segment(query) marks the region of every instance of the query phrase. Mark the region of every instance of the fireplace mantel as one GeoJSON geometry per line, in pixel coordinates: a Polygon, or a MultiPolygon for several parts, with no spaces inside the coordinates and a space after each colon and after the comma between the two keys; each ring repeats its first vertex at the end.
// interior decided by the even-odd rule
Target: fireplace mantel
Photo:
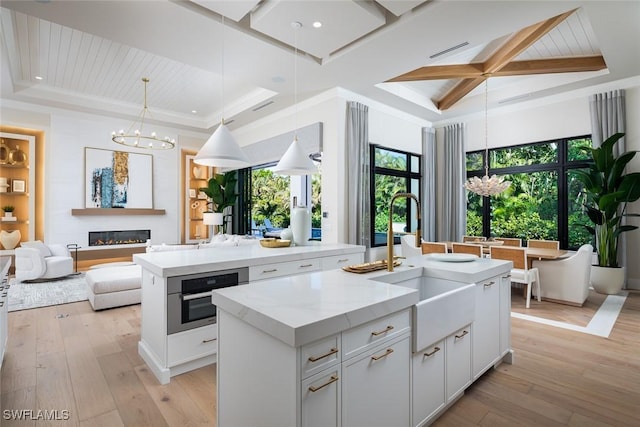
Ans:
{"type": "Polygon", "coordinates": [[[163,209],[130,208],[129,208],[86,208],[82,209],[71,209],[71,216],[106,215],[114,216],[121,215],[165,215],[166,211],[163,209]]]}

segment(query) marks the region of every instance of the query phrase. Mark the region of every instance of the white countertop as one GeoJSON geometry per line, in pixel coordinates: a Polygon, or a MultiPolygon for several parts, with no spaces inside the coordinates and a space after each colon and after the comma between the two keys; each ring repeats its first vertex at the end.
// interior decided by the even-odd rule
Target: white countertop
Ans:
{"type": "Polygon", "coordinates": [[[392,273],[385,270],[360,275],[337,270],[318,272],[268,280],[216,290],[213,294],[212,300],[218,307],[289,345],[296,347],[384,316],[411,306],[419,302],[418,292],[409,288],[390,284],[383,281],[396,282],[423,275],[468,283],[473,283],[509,271],[511,267],[511,262],[485,259],[462,263],[454,263],[428,260],[423,257],[404,259],[403,264],[392,273]]]}
{"type": "Polygon", "coordinates": [[[331,244],[315,242],[309,245],[278,248],[264,248],[257,243],[237,246],[230,246],[188,250],[155,252],[133,255],[133,261],[154,274],[161,277],[166,277],[228,269],[282,262],[365,252],[363,246],[344,244],[331,244]]]}

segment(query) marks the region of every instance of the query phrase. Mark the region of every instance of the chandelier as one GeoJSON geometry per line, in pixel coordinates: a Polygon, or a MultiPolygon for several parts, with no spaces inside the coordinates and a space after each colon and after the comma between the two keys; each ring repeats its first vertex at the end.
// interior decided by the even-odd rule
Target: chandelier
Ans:
{"type": "Polygon", "coordinates": [[[492,196],[500,193],[506,190],[510,186],[511,182],[509,181],[505,181],[503,177],[499,177],[494,174],[490,177],[488,173],[489,167],[488,133],[488,77],[485,81],[485,175],[481,178],[475,176],[468,179],[464,186],[467,190],[482,196],[492,196]]]}
{"type": "Polygon", "coordinates": [[[112,140],[116,143],[127,146],[136,148],[155,149],[172,149],[175,145],[175,140],[167,136],[163,138],[159,138],[155,131],[148,135],[143,134],[144,123],[147,112],[151,116],[147,106],[147,86],[149,79],[143,76],[142,80],[144,84],[144,106],[136,121],[133,122],[126,132],[123,128],[117,132],[112,132],[112,140]]]}

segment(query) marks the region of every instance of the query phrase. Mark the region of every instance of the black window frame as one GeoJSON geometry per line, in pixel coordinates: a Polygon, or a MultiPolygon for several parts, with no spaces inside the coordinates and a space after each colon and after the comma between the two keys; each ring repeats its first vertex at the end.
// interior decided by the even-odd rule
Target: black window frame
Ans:
{"type": "MultiPolygon", "coordinates": [[[[422,183],[422,163],[423,159],[421,154],[406,151],[377,144],[370,144],[370,219],[370,237],[371,247],[380,247],[387,246],[386,233],[384,242],[376,243],[375,222],[376,217],[375,200],[375,188],[374,184],[376,175],[381,175],[405,178],[407,192],[415,194],[422,205],[421,193],[422,183]],[[376,149],[380,149],[400,154],[406,157],[407,170],[404,171],[376,166],[375,161],[375,155],[376,149]],[[411,164],[412,157],[416,157],[418,161],[418,172],[411,172],[411,164]],[[412,180],[416,180],[418,184],[418,190],[413,192],[412,184],[412,180]]],[[[412,232],[410,219],[412,215],[412,210],[415,206],[410,199],[406,200],[407,205],[406,210],[407,214],[406,221],[406,226],[407,232],[412,232]]],[[[394,244],[400,244],[400,235],[394,235],[394,244]]]]}
{"type": "MultiPolygon", "coordinates": [[[[576,169],[585,168],[592,164],[591,159],[568,161],[569,142],[574,140],[583,139],[593,140],[591,134],[582,135],[514,145],[494,148],[488,150],[490,160],[493,152],[506,149],[555,143],[557,147],[557,158],[555,163],[537,164],[499,168],[492,168],[489,161],[489,175],[499,175],[541,172],[556,172],[558,179],[558,212],[557,233],[561,249],[578,249],[569,245],[569,236],[568,221],[569,217],[568,188],[568,171],[576,169]]],[[[491,198],[486,196],[482,198],[482,235],[491,237],[491,198]]],[[[467,179],[474,176],[482,177],[485,173],[484,167],[480,170],[466,171],[467,179]]],[[[483,165],[487,164],[486,153],[484,149],[465,153],[465,160],[467,155],[481,153],[483,165]]]]}

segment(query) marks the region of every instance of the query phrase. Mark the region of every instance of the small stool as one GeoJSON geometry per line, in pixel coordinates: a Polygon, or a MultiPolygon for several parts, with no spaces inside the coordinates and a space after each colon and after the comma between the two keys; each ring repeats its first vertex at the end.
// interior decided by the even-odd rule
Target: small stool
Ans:
{"type": "Polygon", "coordinates": [[[94,310],[100,310],[109,308],[141,303],[141,289],[142,273],[140,265],[135,265],[114,266],[98,268],[87,271],[86,276],[86,280],[88,288],[88,299],[94,310]]]}

